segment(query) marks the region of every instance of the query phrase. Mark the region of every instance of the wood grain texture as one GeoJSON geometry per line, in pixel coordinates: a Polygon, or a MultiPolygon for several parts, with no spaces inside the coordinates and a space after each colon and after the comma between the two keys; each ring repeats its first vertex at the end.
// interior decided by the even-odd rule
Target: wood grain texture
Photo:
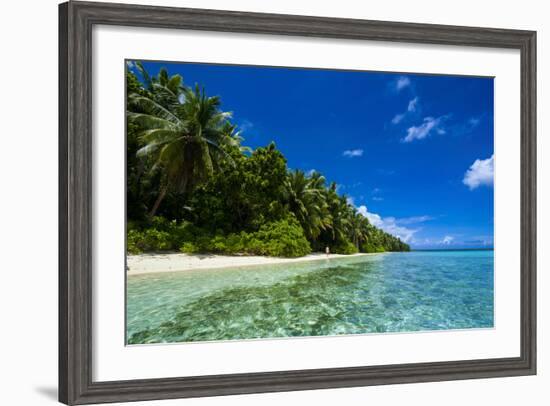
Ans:
{"type": "Polygon", "coordinates": [[[68,402],[67,393],[70,367],[68,363],[68,347],[69,343],[68,330],[68,308],[69,304],[67,295],[69,290],[67,285],[69,276],[67,259],[68,255],[68,192],[67,170],[68,165],[68,150],[67,146],[68,134],[68,87],[67,72],[68,62],[67,3],[60,5],[59,22],[59,84],[58,107],[59,133],[58,148],[59,184],[58,189],[59,197],[58,201],[59,235],[58,246],[59,268],[58,286],[59,292],[58,304],[59,308],[58,327],[59,334],[58,345],[58,377],[59,397],[62,402],[68,402]]]}
{"type": "Polygon", "coordinates": [[[526,31],[327,18],[99,3],[69,2],[59,6],[59,285],[59,401],[68,404],[81,404],[300,390],[525,375],[536,374],[536,32],[526,31]],[[92,214],[91,49],[91,33],[94,24],[303,36],[316,37],[520,49],[521,56],[521,355],[515,358],[324,369],[124,381],[92,382],[92,214]]]}

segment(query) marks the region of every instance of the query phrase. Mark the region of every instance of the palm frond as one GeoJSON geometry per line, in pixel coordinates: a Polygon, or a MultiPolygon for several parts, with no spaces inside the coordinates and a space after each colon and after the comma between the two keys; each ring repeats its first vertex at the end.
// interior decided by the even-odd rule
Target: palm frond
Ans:
{"type": "Polygon", "coordinates": [[[172,142],[176,142],[183,139],[184,137],[180,132],[167,129],[152,129],[141,132],[139,136],[141,141],[147,143],[172,142]]]}
{"type": "Polygon", "coordinates": [[[183,82],[183,78],[181,75],[177,74],[171,77],[168,82],[166,86],[171,92],[177,95],[179,95],[180,91],[182,90],[183,82]]]}
{"type": "Polygon", "coordinates": [[[174,130],[178,129],[183,130],[183,127],[177,125],[171,121],[153,115],[142,113],[135,113],[130,111],[126,113],[129,121],[137,125],[141,130],[160,129],[160,128],[174,130]]]}
{"type": "Polygon", "coordinates": [[[165,145],[166,145],[166,142],[154,142],[148,144],[141,148],[136,152],[136,156],[140,157],[144,157],[149,156],[154,153],[160,148],[165,145]]]}
{"type": "Polygon", "coordinates": [[[149,91],[152,87],[152,82],[151,78],[149,74],[144,67],[141,61],[136,61],[135,64],[138,70],[142,77],[146,87],[149,91]]]}
{"type": "Polygon", "coordinates": [[[130,108],[139,110],[144,113],[164,119],[178,125],[182,125],[182,122],[177,116],[161,105],[153,100],[147,97],[135,94],[129,96],[129,104],[130,108]]]}

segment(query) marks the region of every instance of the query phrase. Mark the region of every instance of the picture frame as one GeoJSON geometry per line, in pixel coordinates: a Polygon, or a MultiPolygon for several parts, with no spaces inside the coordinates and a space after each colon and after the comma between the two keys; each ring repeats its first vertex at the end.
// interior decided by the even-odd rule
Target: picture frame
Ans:
{"type": "Polygon", "coordinates": [[[70,1],[59,5],[59,400],[66,405],[195,397],[422,382],[528,375],[536,374],[536,32],[530,31],[374,21],[226,11],[79,2],[70,1]],[[521,134],[521,186],[520,357],[353,367],[313,369],[115,381],[94,381],[92,375],[94,351],[92,343],[92,264],[95,256],[92,247],[92,80],[92,27],[99,24],[104,25],[257,34],[271,34],[304,37],[494,48],[519,50],[521,65],[521,134]]]}

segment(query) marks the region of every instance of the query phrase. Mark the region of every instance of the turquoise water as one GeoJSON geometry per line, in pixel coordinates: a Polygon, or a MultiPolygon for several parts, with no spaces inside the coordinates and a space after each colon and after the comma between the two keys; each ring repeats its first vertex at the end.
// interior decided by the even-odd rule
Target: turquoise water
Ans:
{"type": "Polygon", "coordinates": [[[280,265],[154,274],[130,276],[127,281],[127,335],[129,344],[201,341],[286,337],[482,328],[493,327],[493,251],[420,251],[405,253],[393,253],[280,265]]]}

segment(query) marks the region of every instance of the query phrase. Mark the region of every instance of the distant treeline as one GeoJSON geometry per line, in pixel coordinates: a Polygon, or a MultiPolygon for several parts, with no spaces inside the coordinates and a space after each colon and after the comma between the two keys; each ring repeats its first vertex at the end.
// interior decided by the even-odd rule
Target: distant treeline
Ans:
{"type": "Polygon", "coordinates": [[[187,87],[180,75],[170,76],[164,67],[156,76],[150,76],[140,62],[135,62],[141,80],[128,68],[126,72],[127,88],[127,181],[128,251],[132,253],[163,250],[179,250],[183,252],[211,252],[231,254],[237,253],[294,257],[329,248],[330,252],[348,254],[359,252],[409,251],[409,246],[397,238],[375,227],[348,202],[345,195],[340,195],[334,182],[328,184],[322,174],[288,169],[285,157],[273,142],[264,147],[253,150],[244,146],[240,130],[231,120],[231,114],[221,110],[221,99],[217,96],[208,96],[202,87],[187,87]]]}

